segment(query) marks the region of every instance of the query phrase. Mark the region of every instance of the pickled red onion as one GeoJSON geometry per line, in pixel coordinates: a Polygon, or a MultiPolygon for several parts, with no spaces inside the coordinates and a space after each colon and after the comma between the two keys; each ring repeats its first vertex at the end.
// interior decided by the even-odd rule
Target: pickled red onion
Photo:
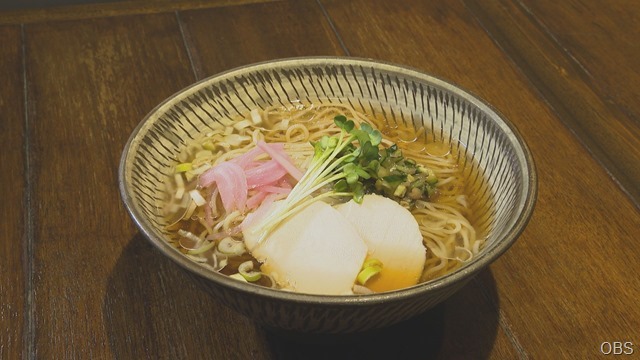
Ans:
{"type": "MultiPolygon", "coordinates": [[[[257,146],[246,153],[228,161],[218,164],[200,175],[198,185],[202,188],[215,186],[215,192],[219,192],[223,206],[227,212],[237,210],[244,211],[245,207],[252,210],[257,207],[270,195],[280,197],[289,193],[291,189],[287,174],[297,180],[302,176],[302,172],[293,164],[284,149],[284,143],[267,143],[260,141],[257,146]],[[257,156],[267,153],[272,159],[262,160],[256,160],[257,156]]],[[[213,213],[212,209],[206,209],[207,219],[211,220],[213,213]]],[[[204,206],[212,207],[216,196],[213,196],[212,200],[204,206]]]]}

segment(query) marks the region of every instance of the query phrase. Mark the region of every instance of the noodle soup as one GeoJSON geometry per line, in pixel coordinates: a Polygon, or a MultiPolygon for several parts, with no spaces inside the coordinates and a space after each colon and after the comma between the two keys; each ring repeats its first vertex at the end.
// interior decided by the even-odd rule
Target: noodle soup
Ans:
{"type": "MultiPolygon", "coordinates": [[[[411,213],[417,224],[425,254],[418,282],[429,281],[453,271],[469,261],[482,250],[491,220],[486,216],[492,212],[480,207],[491,206],[490,195],[475,166],[460,166],[468,160],[461,145],[429,139],[428,131],[397,123],[390,123],[380,116],[371,116],[343,104],[316,104],[289,108],[274,107],[261,111],[254,110],[241,119],[221,120],[216,128],[188,144],[177,157],[174,175],[167,179],[162,206],[173,235],[172,244],[187,256],[203,266],[230,276],[264,286],[287,289],[287,280],[262,269],[264,262],[253,255],[242,228],[266,202],[275,202],[286,199],[312,165],[318,149],[313,147],[327,138],[339,138],[344,130],[335,121],[336,117],[350,118],[359,128],[368,123],[381,134],[380,154],[400,155],[406,162],[394,165],[394,170],[408,168],[391,192],[383,187],[394,174],[383,175],[375,182],[363,179],[365,193],[376,193],[391,198],[411,213]],[[242,163],[253,177],[240,179],[247,190],[234,198],[223,194],[238,192],[238,185],[225,190],[213,180],[202,182],[213,169],[229,163],[242,163]],[[287,171],[276,167],[272,160],[285,156],[293,166],[287,171]],[[281,176],[271,175],[279,170],[281,176]]],[[[368,258],[358,275],[372,273],[371,278],[376,277],[376,259],[368,258]]],[[[347,196],[328,196],[319,201],[334,205],[350,201],[347,196]]],[[[371,292],[367,284],[355,282],[353,290],[355,294],[371,292]]],[[[314,196],[328,192],[335,183],[330,182],[314,191],[314,196]]],[[[231,169],[225,176],[230,179],[239,179],[231,169]]]]}

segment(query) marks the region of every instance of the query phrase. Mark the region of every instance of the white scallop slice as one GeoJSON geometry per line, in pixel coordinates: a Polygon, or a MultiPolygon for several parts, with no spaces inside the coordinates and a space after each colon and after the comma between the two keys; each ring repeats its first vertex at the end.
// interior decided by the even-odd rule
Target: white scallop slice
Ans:
{"type": "Polygon", "coordinates": [[[368,247],[369,257],[380,260],[383,265],[382,271],[365,285],[369,288],[377,292],[394,290],[414,285],[419,281],[426,258],[426,249],[423,244],[423,239],[417,222],[410,212],[393,200],[379,195],[365,195],[361,204],[352,201],[336,206],[337,210],[348,220],[352,223],[368,247]]]}
{"type": "Polygon", "coordinates": [[[353,225],[348,221],[334,208],[322,201],[318,201],[308,206],[281,224],[259,244],[254,233],[248,228],[243,231],[247,247],[252,250],[252,255],[263,263],[261,269],[275,278],[283,288],[302,293],[336,295],[351,294],[353,285],[367,254],[367,247],[353,225]]]}

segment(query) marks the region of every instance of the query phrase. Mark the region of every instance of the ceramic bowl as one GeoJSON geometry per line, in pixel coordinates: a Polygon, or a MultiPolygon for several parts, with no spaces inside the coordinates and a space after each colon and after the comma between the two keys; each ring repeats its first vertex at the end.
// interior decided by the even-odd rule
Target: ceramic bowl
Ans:
{"type": "Polygon", "coordinates": [[[166,256],[197,279],[222,303],[268,327],[299,333],[330,334],[354,333],[387,326],[413,317],[435,306],[463,287],[468,281],[500,256],[514,243],[525,227],[532,213],[535,201],[537,184],[532,156],[521,136],[513,125],[485,102],[452,84],[410,68],[382,62],[355,58],[288,58],[234,69],[203,80],[175,94],[151,111],[134,130],[124,149],[119,170],[119,183],[122,199],[136,225],[162,256],[166,256]],[[477,166],[495,203],[488,215],[492,220],[485,247],[479,255],[459,269],[443,277],[402,290],[368,295],[336,296],[310,295],[277,290],[238,281],[200,266],[169,245],[166,225],[158,206],[162,181],[169,175],[177,154],[187,141],[207,129],[207,125],[221,117],[231,118],[274,104],[287,105],[329,101],[345,102],[364,108],[365,112],[383,113],[390,120],[414,124],[416,128],[424,127],[433,141],[448,141],[464,148],[461,154],[476,161],[466,161],[464,166],[477,166]]]}

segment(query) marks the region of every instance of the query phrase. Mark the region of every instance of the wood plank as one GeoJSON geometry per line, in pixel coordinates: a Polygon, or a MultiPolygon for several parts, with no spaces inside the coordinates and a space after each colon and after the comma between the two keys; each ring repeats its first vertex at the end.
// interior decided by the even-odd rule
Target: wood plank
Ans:
{"type": "Polygon", "coordinates": [[[0,11],[0,24],[24,24],[29,23],[71,20],[77,20],[104,17],[151,14],[170,12],[189,9],[201,9],[239,5],[251,3],[277,1],[281,0],[115,0],[82,4],[72,4],[78,0],[71,0],[64,6],[51,6],[23,9],[0,11]]]}
{"type": "Polygon", "coordinates": [[[476,10],[483,24],[501,46],[509,52],[559,116],[563,123],[575,133],[591,155],[596,157],[640,209],[640,121],[640,106],[637,101],[640,91],[638,65],[639,51],[636,38],[640,32],[640,24],[634,20],[640,14],[636,1],[621,1],[604,8],[600,2],[587,0],[575,0],[563,2],[518,2],[500,0],[485,2],[467,1],[468,5],[476,10]]]}
{"type": "Polygon", "coordinates": [[[337,56],[344,53],[329,24],[325,19],[320,9],[314,1],[285,1],[276,3],[247,5],[236,7],[219,8],[201,11],[185,11],[179,15],[183,18],[185,35],[199,78],[210,76],[225,70],[251,63],[286,57],[323,55],[337,56]],[[276,24],[287,24],[280,27],[276,24]]]}
{"type": "MultiPolygon", "coordinates": [[[[571,0],[560,4],[550,0],[538,1],[524,0],[522,4],[526,12],[535,19],[577,65],[576,71],[607,104],[618,108],[624,113],[636,120],[636,126],[640,109],[640,104],[637,100],[640,95],[640,73],[639,69],[640,49],[637,42],[640,35],[640,9],[636,0],[616,1],[603,7],[601,2],[593,0],[571,0]]],[[[630,119],[618,119],[624,121],[630,119]]]]}
{"type": "Polygon", "coordinates": [[[117,2],[124,0],[23,0],[19,2],[9,2],[5,1],[0,3],[0,11],[23,9],[46,8],[65,6],[83,4],[90,4],[98,2],[100,3],[117,2]]]}
{"type": "MultiPolygon", "coordinates": [[[[640,289],[638,279],[629,276],[640,257],[640,250],[636,239],[640,228],[640,217],[636,195],[632,193],[632,205],[609,186],[605,186],[606,170],[593,167],[584,160],[586,155],[570,155],[571,167],[551,166],[557,173],[552,176],[558,190],[549,192],[547,197],[540,197],[539,205],[554,210],[545,215],[546,221],[541,223],[548,245],[531,245],[530,251],[536,252],[540,260],[532,263],[532,268],[521,274],[511,273],[507,284],[520,283],[528,278],[537,279],[554,278],[552,285],[546,282],[525,291],[519,305],[520,315],[538,308],[537,322],[547,325],[548,331],[539,330],[525,337],[527,345],[550,343],[554,346],[543,349],[548,356],[571,358],[593,357],[599,354],[599,344],[607,338],[636,339],[640,334],[640,313],[635,305],[640,289]],[[580,254],[578,259],[565,261],[568,254],[580,254]],[[551,297],[539,295],[545,291],[555,295],[551,297]],[[553,334],[564,334],[560,338],[553,334]]],[[[628,123],[594,91],[572,67],[575,63],[568,62],[555,52],[554,45],[544,41],[534,26],[527,22],[519,7],[504,3],[482,2],[482,12],[478,12],[479,16],[498,28],[487,27],[502,47],[516,59],[528,58],[517,63],[540,90],[548,82],[550,91],[539,90],[560,117],[599,160],[607,166],[628,193],[633,192],[634,180],[626,181],[612,165],[603,160],[610,154],[622,158],[626,163],[622,166],[637,167],[638,136],[629,131],[628,123]],[[613,151],[608,154],[594,151],[598,146],[607,147],[610,142],[613,149],[636,149],[627,153],[613,151]],[[530,52],[534,42],[537,52],[530,52]],[[568,104],[566,109],[558,101],[568,104]]],[[[549,137],[547,153],[564,149],[556,154],[565,155],[572,146],[568,143],[549,137]]],[[[513,326],[526,327],[532,323],[519,317],[513,326]]],[[[565,22],[573,21],[568,13],[565,22]]],[[[621,75],[630,73],[621,68],[621,75]]],[[[580,12],[572,12],[573,16],[580,16],[580,12]]],[[[614,159],[614,167],[619,161],[614,159]]]]}
{"type": "Polygon", "coordinates": [[[25,252],[28,248],[28,227],[25,223],[27,208],[21,206],[28,190],[25,170],[24,93],[21,38],[20,26],[0,26],[0,71],[3,75],[0,80],[0,139],[4,149],[0,152],[0,204],[0,213],[2,225],[0,229],[0,253],[3,257],[0,261],[0,329],[0,359],[20,358],[24,347],[23,337],[26,312],[25,306],[26,282],[25,270],[29,261],[25,256],[25,252]]]}
{"type": "MultiPolygon", "coordinates": [[[[638,279],[630,276],[633,264],[640,263],[640,244],[636,240],[640,222],[640,215],[632,202],[589,154],[548,105],[523,71],[507,57],[479,25],[469,4],[408,1],[401,4],[381,1],[344,1],[324,0],[323,4],[351,55],[376,58],[406,64],[455,82],[477,94],[493,105],[517,126],[530,146],[537,164],[540,184],[537,208],[529,225],[515,246],[491,267],[495,280],[500,308],[504,315],[504,328],[520,346],[520,355],[538,358],[582,358],[598,356],[600,343],[610,338],[637,339],[640,326],[640,309],[631,306],[640,294],[638,279]],[[620,209],[614,216],[610,213],[610,209],[620,209]]],[[[580,105],[585,99],[575,98],[580,105]]]]}
{"type": "Polygon", "coordinates": [[[117,170],[122,149],[131,132],[145,114],[167,97],[195,80],[182,39],[175,13],[90,20],[35,24],[25,26],[30,107],[29,114],[33,151],[30,159],[33,169],[35,209],[34,259],[35,311],[35,353],[41,358],[198,358],[204,353],[213,358],[251,358],[253,353],[263,350],[264,344],[255,341],[255,327],[240,316],[222,307],[192,283],[178,267],[161,256],[139,235],[122,205],[117,186],[117,170]],[[247,339],[247,343],[239,346],[240,339],[247,339]]]}

